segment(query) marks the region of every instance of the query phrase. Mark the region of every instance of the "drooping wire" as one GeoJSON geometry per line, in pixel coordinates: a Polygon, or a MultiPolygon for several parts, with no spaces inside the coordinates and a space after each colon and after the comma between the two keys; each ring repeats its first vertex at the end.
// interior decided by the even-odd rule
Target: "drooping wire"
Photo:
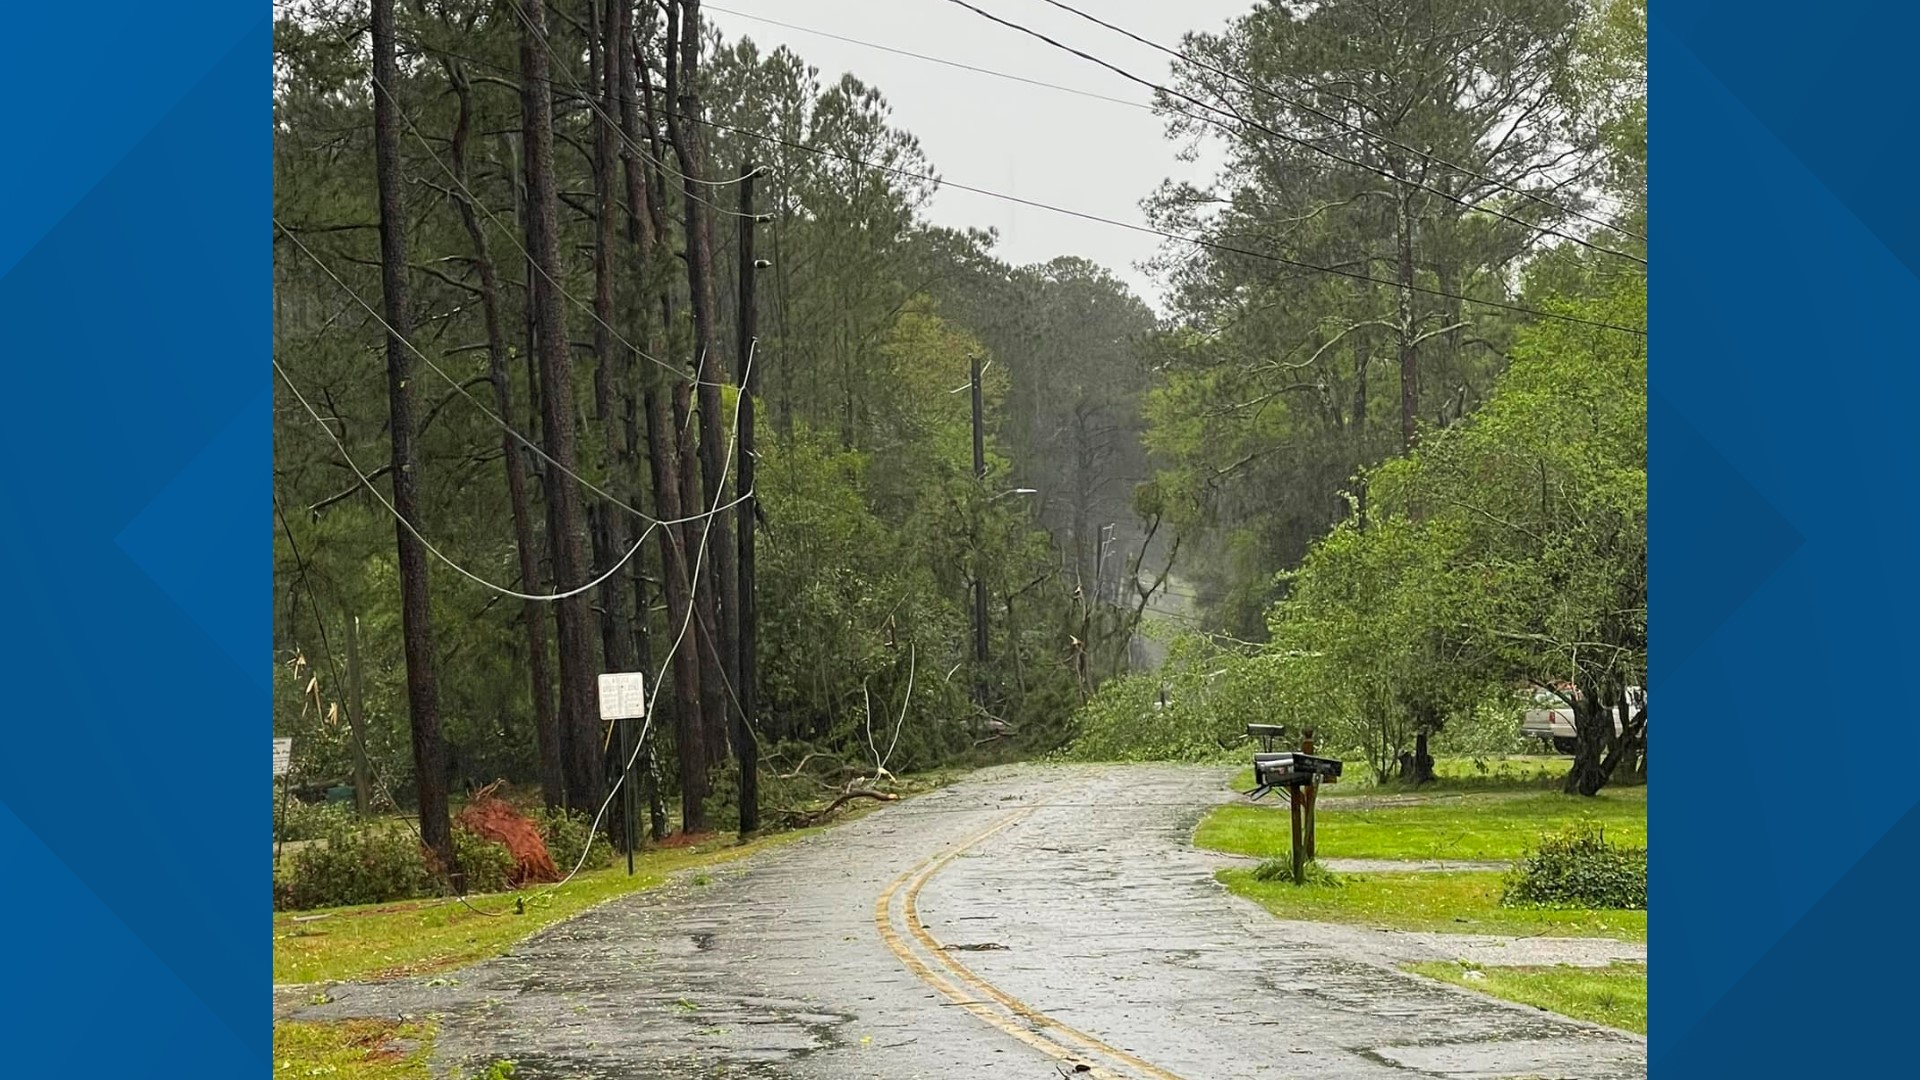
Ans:
{"type": "Polygon", "coordinates": [[[616,506],[651,524],[678,524],[699,519],[703,515],[695,515],[671,521],[663,521],[630,505],[561,464],[465,388],[464,384],[445,371],[409,339],[396,333],[388,321],[276,217],[273,221],[276,227],[368,314],[462,396],[466,398],[496,425],[555,469],[616,506]]]}
{"type": "Polygon", "coordinates": [[[1060,0],[1041,0],[1052,6],[1173,57],[1178,61],[1227,79],[1254,93],[1262,94],[1291,108],[1310,113],[1361,136],[1416,155],[1428,161],[1485,183],[1493,185],[1548,207],[1644,242],[1648,238],[1615,222],[1589,215],[1577,209],[1554,202],[1539,194],[1479,173],[1379,133],[1371,131],[1301,101],[1283,96],[1273,90],[1220,67],[1195,58],[1189,54],[1144,37],[1060,0]]]}
{"type": "Polygon", "coordinates": [[[346,464],[360,482],[430,553],[457,573],[489,590],[514,599],[536,602],[559,601],[590,591],[620,571],[640,548],[641,544],[657,525],[650,524],[630,549],[609,569],[599,577],[570,590],[548,594],[528,594],[490,581],[462,566],[435,546],[416,525],[401,514],[353,459],[344,444],[295,384],[277,358],[272,358],[274,369],[301,405],[334,444],[346,464]]]}
{"type": "MultiPolygon", "coordinates": [[[[1190,235],[952,181],[933,174],[875,162],[829,149],[703,117],[676,117],[756,141],[838,161],[911,180],[967,192],[1011,203],[1224,253],[1269,262],[1305,272],[1320,273],[1456,301],[1479,307],[1500,310],[1542,319],[1615,331],[1641,337],[1648,336],[1644,329],[1509,302],[1473,297],[1416,283],[1403,284],[1398,281],[1338,267],[1330,267],[1199,236],[1190,235]]],[[[478,66],[508,74],[515,69],[468,55],[439,50],[478,66]]]]}
{"type": "Polygon", "coordinates": [[[1153,107],[1149,104],[1061,85],[953,60],[841,35],[705,3],[703,9],[769,25],[930,63],[1136,109],[1151,112],[1153,107]]]}
{"type": "MultiPolygon", "coordinates": [[[[1444,190],[1334,152],[1307,140],[1264,125],[1133,73],[1099,57],[1069,45],[1024,25],[993,14],[965,0],[947,0],[990,21],[1033,37],[1056,48],[1086,60],[1138,84],[1236,123],[1382,177],[1394,183],[1426,191],[1470,210],[1488,214],[1543,234],[1555,236],[1594,251],[1612,255],[1645,266],[1648,260],[1627,252],[1599,245],[1578,236],[1520,218],[1491,207],[1473,204],[1444,190]]],[[[1231,124],[1202,116],[1204,121],[1231,132],[1231,124]]]]}

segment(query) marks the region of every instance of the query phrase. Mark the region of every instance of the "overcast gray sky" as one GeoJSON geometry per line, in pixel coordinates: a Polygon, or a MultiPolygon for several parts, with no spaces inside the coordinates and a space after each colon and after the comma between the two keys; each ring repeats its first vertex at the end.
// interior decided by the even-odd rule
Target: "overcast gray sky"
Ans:
{"type": "MultiPolygon", "coordinates": [[[[1138,202],[1167,177],[1204,179],[1209,165],[1181,163],[1160,119],[1146,110],[947,67],[760,21],[766,19],[1145,104],[1151,92],[1109,71],[943,0],[725,0],[702,8],[728,38],[750,37],[766,52],[783,43],[819,70],[824,84],[849,71],[881,90],[893,108],[894,123],[918,137],[924,151],[944,179],[1131,222],[1145,222],[1138,202]]],[[[1157,237],[943,187],[928,212],[941,225],[997,228],[1002,259],[1020,265],[1076,254],[1106,265],[1158,308],[1160,292],[1136,265],[1156,251],[1157,237]]],[[[1156,82],[1166,82],[1172,58],[1036,0],[968,0],[984,10],[1022,24],[1156,82]]],[[[1174,47],[1189,29],[1216,30],[1255,5],[1252,0],[1074,0],[1076,7],[1147,38],[1174,47]]]]}

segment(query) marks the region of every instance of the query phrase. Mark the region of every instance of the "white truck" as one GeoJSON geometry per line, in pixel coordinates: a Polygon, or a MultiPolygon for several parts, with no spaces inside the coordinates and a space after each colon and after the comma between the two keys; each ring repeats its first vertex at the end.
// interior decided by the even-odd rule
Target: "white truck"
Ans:
{"type": "MultiPolygon", "coordinates": [[[[1575,753],[1577,737],[1572,708],[1557,694],[1544,689],[1535,689],[1532,694],[1532,706],[1524,712],[1522,734],[1528,737],[1539,738],[1551,749],[1562,754],[1575,753]]],[[[1643,687],[1626,688],[1628,717],[1646,707],[1646,694],[1643,687]]],[[[1613,714],[1615,735],[1623,729],[1622,717],[1616,709],[1613,714]]],[[[1572,695],[1578,692],[1568,689],[1563,692],[1572,695]]]]}

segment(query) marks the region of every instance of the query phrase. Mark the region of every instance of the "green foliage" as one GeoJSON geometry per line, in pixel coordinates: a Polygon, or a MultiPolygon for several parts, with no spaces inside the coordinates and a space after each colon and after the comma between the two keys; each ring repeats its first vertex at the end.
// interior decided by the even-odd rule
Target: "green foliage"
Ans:
{"type": "MultiPolygon", "coordinates": [[[[1274,882],[1293,883],[1293,877],[1291,858],[1269,858],[1264,860],[1250,872],[1250,879],[1257,882],[1274,882]]],[[[1333,888],[1342,886],[1341,878],[1310,859],[1302,868],[1302,886],[1333,888]]]]}
{"type": "Polygon", "coordinates": [[[1135,761],[1154,760],[1210,762],[1238,759],[1246,752],[1245,725],[1254,722],[1275,722],[1269,660],[1218,647],[1196,635],[1175,639],[1163,667],[1155,673],[1128,676],[1106,683],[1075,717],[1076,734],[1066,753],[1071,759],[1086,761],[1135,761]]]}
{"type": "Polygon", "coordinates": [[[591,819],[582,812],[542,806],[529,812],[529,816],[545,841],[549,854],[563,874],[572,871],[586,852],[582,870],[601,869],[613,865],[615,854],[611,843],[604,831],[589,833],[591,819]]]}
{"type": "Polygon", "coordinates": [[[308,841],[322,839],[341,827],[348,825],[352,819],[352,807],[322,802],[310,804],[294,798],[283,799],[280,791],[276,789],[274,795],[275,839],[287,841],[308,841]]]}
{"type": "Polygon", "coordinates": [[[1541,836],[1537,849],[1510,871],[1502,901],[1509,906],[1566,907],[1644,910],[1647,906],[1647,848],[1609,844],[1600,825],[1584,823],[1541,836]]]}
{"type": "Polygon", "coordinates": [[[336,823],[321,841],[286,855],[284,873],[274,881],[274,905],[277,910],[380,903],[432,895],[437,882],[416,836],[389,823],[363,824],[336,823]]]}
{"type": "Polygon", "coordinates": [[[473,894],[505,891],[511,888],[510,880],[515,869],[515,861],[510,851],[503,845],[456,826],[452,831],[455,855],[465,892],[473,894]]]}

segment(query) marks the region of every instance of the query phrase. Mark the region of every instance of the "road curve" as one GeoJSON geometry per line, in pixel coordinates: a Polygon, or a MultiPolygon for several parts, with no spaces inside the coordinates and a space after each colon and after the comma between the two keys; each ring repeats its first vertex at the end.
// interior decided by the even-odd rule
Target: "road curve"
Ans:
{"type": "Polygon", "coordinates": [[[1373,948],[1353,929],[1278,922],[1222,890],[1211,877],[1218,860],[1189,848],[1191,829],[1208,806],[1231,797],[1217,768],[1024,766],[985,772],[954,786],[880,811],[711,876],[616,901],[538,935],[509,954],[442,979],[336,986],[328,1003],[281,1010],[299,1019],[439,1014],[436,1062],[457,1077],[502,1057],[517,1062],[515,1077],[639,1080],[721,1077],[821,1080],[1092,1077],[1125,1080],[1500,1078],[1635,1080],[1646,1077],[1645,1040],[1402,974],[1391,965],[1408,951],[1373,948]]]}

